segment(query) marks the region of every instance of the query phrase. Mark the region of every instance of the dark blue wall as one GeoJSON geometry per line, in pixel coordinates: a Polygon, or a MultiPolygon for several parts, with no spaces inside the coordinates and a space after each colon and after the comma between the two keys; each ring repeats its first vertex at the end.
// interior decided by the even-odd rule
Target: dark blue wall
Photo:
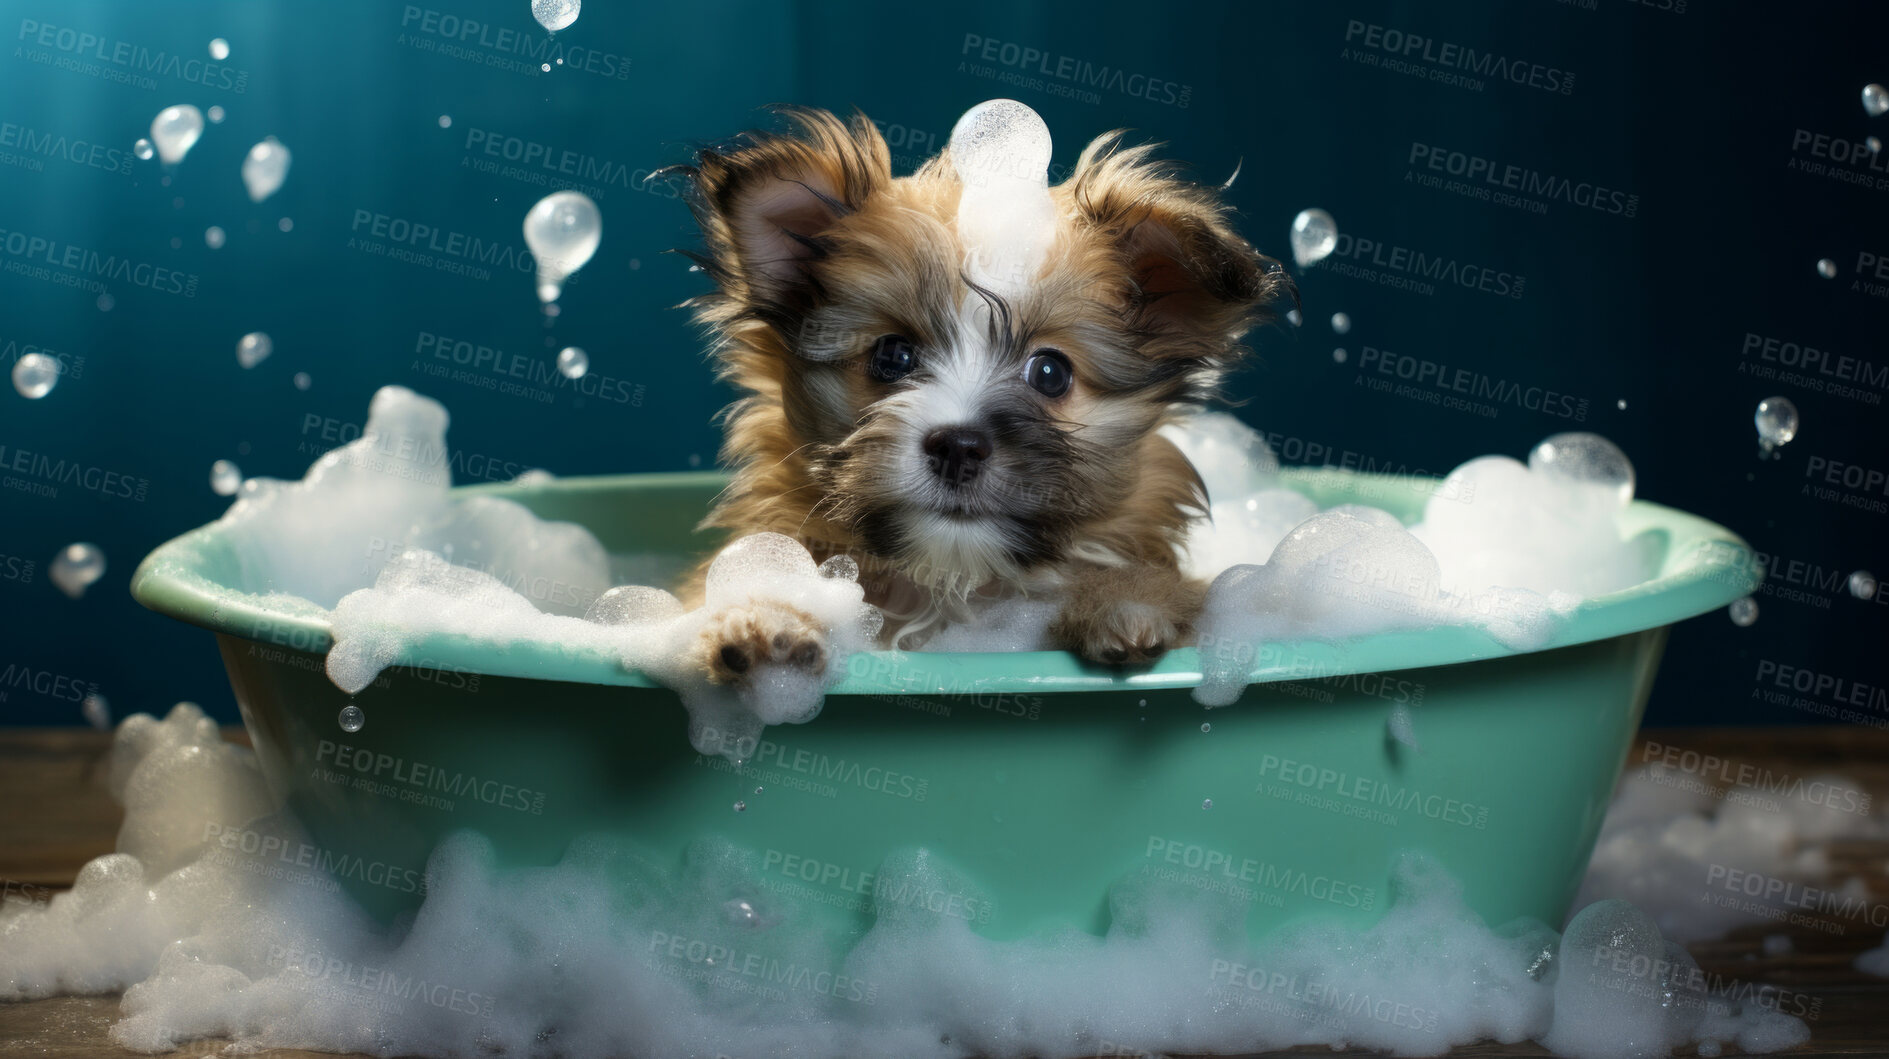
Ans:
{"type": "Polygon", "coordinates": [[[637,180],[701,142],[756,124],[770,101],[863,109],[886,125],[902,170],[942,145],[957,114],[980,99],[1013,95],[1045,115],[1066,165],[1090,136],[1120,125],[1143,131],[1217,183],[1244,161],[1233,195],[1249,238],[1282,257],[1292,215],[1322,205],[1352,239],[1303,281],[1307,326],[1259,337],[1263,362],[1237,382],[1245,416],[1276,436],[1290,462],[1365,462],[1441,472],[1478,453],[1522,454],[1545,434],[1580,428],[1612,436],[1638,464],[1641,495],[1728,523],[1786,570],[1749,629],[1712,614],[1675,630],[1650,722],[1800,723],[1841,706],[1884,724],[1884,598],[1859,602],[1832,583],[1858,567],[1889,575],[1884,398],[1889,391],[1889,252],[1889,161],[1857,150],[1866,134],[1889,135],[1858,103],[1865,82],[1889,80],[1885,5],[1515,0],[1266,4],[594,2],[558,40],[569,61],[546,77],[535,70],[545,40],[523,0],[133,2],[4,0],[0,23],[0,367],[35,347],[60,354],[69,373],[44,401],[1,391],[0,644],[0,720],[76,723],[78,697],[95,686],[122,713],[192,697],[226,720],[236,712],[208,636],[139,609],[125,586],[148,549],[222,510],[206,481],[212,460],[234,458],[249,475],[293,476],[359,424],[375,387],[400,382],[447,401],[467,478],[677,469],[714,459],[713,413],[730,395],[711,383],[679,301],[704,286],[669,249],[694,239],[682,204],[637,180]],[[602,250],[568,290],[554,331],[543,327],[527,273],[498,264],[470,276],[372,253],[374,217],[494,242],[522,258],[519,222],[566,156],[606,217],[602,250]],[[159,108],[184,102],[227,109],[165,187],[159,166],[128,157],[159,108]],[[261,206],[249,203],[236,174],[246,149],[271,134],[295,152],[287,187],[261,206]],[[111,569],[82,601],[66,600],[45,576],[51,555],[74,539],[100,543],[111,569]],[[1801,434],[1776,461],[1757,461],[1752,408],[1774,392],[1802,409],[1801,434]],[[427,335],[520,355],[535,368],[519,394],[496,389],[514,377],[434,358],[427,335]],[[142,266],[89,288],[84,271],[29,259],[15,233],[142,266]],[[1763,338],[1827,352],[1826,372],[1780,380],[1763,338]],[[591,352],[587,395],[547,373],[554,349],[574,342],[591,352]],[[245,373],[232,347],[250,329],[274,336],[274,357],[245,373]],[[1446,271],[1416,291],[1393,285],[1415,253],[1446,271]],[[1827,679],[1782,705],[1764,699],[1798,668],[1827,679]],[[1438,377],[1495,394],[1452,408],[1438,377]],[[48,460],[84,471],[43,496],[48,460]],[[1475,164],[1479,178],[1452,190],[1448,168],[1475,164]],[[205,43],[221,35],[234,52],[212,64],[205,43]],[[1326,323],[1335,310],[1356,321],[1342,339],[1326,323]],[[221,251],[204,246],[209,225],[230,233],[221,251]],[[1519,187],[1506,202],[1482,170],[1519,187]]]}

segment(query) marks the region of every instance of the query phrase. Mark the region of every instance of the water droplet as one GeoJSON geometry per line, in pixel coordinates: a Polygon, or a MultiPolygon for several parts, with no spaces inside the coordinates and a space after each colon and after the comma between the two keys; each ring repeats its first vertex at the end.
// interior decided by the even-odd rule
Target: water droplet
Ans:
{"type": "Polygon", "coordinates": [[[1872,136],[1866,138],[1864,142],[1866,147],[1872,154],[1879,154],[1882,146],[1881,141],[1878,137],[1872,136]]]}
{"type": "Polygon", "coordinates": [[[1794,405],[1787,397],[1772,397],[1762,400],[1758,405],[1753,419],[1761,444],[1761,457],[1775,456],[1777,449],[1793,440],[1799,427],[1799,415],[1794,405]]]}
{"type": "Polygon", "coordinates": [[[13,384],[18,393],[29,399],[43,398],[53,390],[61,373],[59,362],[52,357],[42,353],[35,352],[22,355],[15,363],[11,373],[13,384]]]}
{"type": "Polygon", "coordinates": [[[755,795],[761,795],[764,791],[764,787],[758,786],[754,790],[755,795]]]}
{"type": "Polygon", "coordinates": [[[857,581],[859,573],[858,562],[848,554],[836,554],[829,557],[821,563],[818,571],[821,577],[832,580],[857,581]]]}
{"type": "Polygon", "coordinates": [[[1213,801],[1209,798],[1202,801],[1202,810],[1210,810],[1213,806],[1213,801]]]}
{"type": "Polygon", "coordinates": [[[732,805],[735,812],[744,812],[747,807],[745,801],[738,800],[732,805]]]}
{"type": "Polygon", "coordinates": [[[601,217],[597,205],[581,192],[566,190],[547,195],[531,208],[523,224],[525,240],[537,263],[538,294],[542,302],[554,302],[559,297],[564,279],[584,266],[596,251],[601,238],[601,217]]]}
{"type": "Polygon", "coordinates": [[[1869,571],[1859,570],[1852,573],[1848,580],[1848,591],[1857,599],[1871,599],[1875,596],[1878,586],[1878,581],[1869,571]]]}
{"type": "Polygon", "coordinates": [[[312,384],[312,379],[308,372],[297,372],[293,377],[292,382],[296,389],[301,391],[305,391],[309,390],[312,384]]]}
{"type": "Polygon", "coordinates": [[[1632,500],[1635,488],[1635,474],[1632,464],[1621,450],[1609,440],[1597,434],[1582,432],[1571,432],[1551,436],[1540,443],[1531,451],[1528,460],[1529,469],[1560,485],[1604,488],[1623,508],[1632,500]]]}
{"type": "Polygon", "coordinates": [[[1302,314],[1297,308],[1287,311],[1286,316],[1287,321],[1293,326],[1298,328],[1302,323],[1302,314]]]}
{"type": "Polygon", "coordinates": [[[757,911],[748,900],[734,899],[725,903],[723,907],[729,921],[734,924],[744,926],[760,926],[760,917],[757,911]]]}
{"type": "Polygon", "coordinates": [[[1334,362],[1342,364],[1348,360],[1348,351],[1343,347],[1338,347],[1333,350],[1332,355],[1334,362]]]}
{"type": "Polygon", "coordinates": [[[135,156],[141,160],[151,160],[155,155],[155,147],[148,138],[139,138],[134,144],[133,149],[135,156]]]}
{"type": "Polygon", "coordinates": [[[239,341],[237,348],[237,356],[240,366],[246,369],[253,368],[272,354],[273,346],[270,336],[262,332],[253,332],[243,336],[239,341]]]}
{"type": "Polygon", "coordinates": [[[212,249],[220,249],[225,245],[226,237],[224,230],[217,226],[211,226],[204,232],[205,244],[212,249]]]}
{"type": "Polygon", "coordinates": [[[285,233],[292,231],[294,224],[292,219],[287,217],[282,217],[277,223],[278,230],[285,233]]]}
{"type": "Polygon", "coordinates": [[[1825,258],[1818,261],[1816,265],[1816,270],[1821,277],[1828,279],[1834,279],[1838,273],[1838,267],[1832,259],[1825,258]]]}
{"type": "Polygon", "coordinates": [[[1758,606],[1753,598],[1745,597],[1731,603],[1728,608],[1729,616],[1734,624],[1743,627],[1752,625],[1758,618],[1758,606]]]}
{"type": "Polygon", "coordinates": [[[213,492],[219,496],[233,496],[242,484],[242,475],[239,467],[230,460],[218,460],[213,463],[210,476],[210,481],[213,492]]]}
{"type": "Polygon", "coordinates": [[[206,115],[211,124],[220,124],[224,121],[226,114],[225,110],[221,106],[213,105],[207,110],[206,115]]]}
{"type": "Polygon", "coordinates": [[[1624,399],[1619,399],[1616,403],[1617,409],[1624,412],[1628,406],[1628,402],[1624,399]]]}
{"type": "Polygon", "coordinates": [[[83,597],[86,590],[102,576],[106,568],[106,559],[101,549],[93,544],[80,542],[68,545],[55,556],[48,569],[50,578],[59,589],[72,599],[83,597]]]}
{"type": "Polygon", "coordinates": [[[344,731],[350,733],[358,732],[365,726],[365,713],[357,706],[350,703],[339,712],[338,719],[339,727],[344,731]]]}
{"type": "Polygon", "coordinates": [[[85,696],[81,704],[81,713],[86,722],[96,729],[104,730],[112,728],[112,718],[108,701],[104,696],[95,692],[85,696]]]}
{"type": "Polygon", "coordinates": [[[241,166],[242,179],[253,202],[261,202],[275,193],[283,183],[292,163],[292,153],[272,135],[251,147],[241,166]]]}
{"type": "Polygon", "coordinates": [[[210,56],[217,61],[226,60],[231,52],[228,42],[222,38],[215,38],[210,41],[208,47],[210,56]]]}
{"type": "Polygon", "coordinates": [[[559,372],[566,377],[572,379],[582,378],[587,372],[589,364],[587,353],[582,349],[574,346],[565,348],[557,355],[556,362],[559,372]]]}
{"type": "Polygon", "coordinates": [[[1314,208],[1301,211],[1291,225],[1290,243],[1295,260],[1301,268],[1308,267],[1329,255],[1335,247],[1338,233],[1335,220],[1329,213],[1321,209],[1314,208]]]}
{"type": "Polygon", "coordinates": [[[1338,334],[1347,334],[1351,327],[1351,321],[1347,313],[1340,312],[1334,314],[1331,318],[1331,325],[1334,332],[1338,334]]]}
{"type": "Polygon", "coordinates": [[[203,115],[195,106],[184,104],[164,108],[153,121],[151,128],[151,138],[162,161],[168,165],[180,162],[199,139],[204,127],[203,115]]]}
{"type": "Polygon", "coordinates": [[[1206,733],[1211,731],[1211,723],[1203,723],[1200,727],[1201,732],[1206,733]]]}
{"type": "Polygon", "coordinates": [[[452,127],[453,120],[450,115],[443,114],[438,117],[438,126],[443,129],[452,127]]]}
{"type": "Polygon", "coordinates": [[[1880,116],[1889,111],[1889,89],[1878,83],[1867,84],[1862,90],[1861,97],[1864,108],[1871,117],[1880,116]]]}

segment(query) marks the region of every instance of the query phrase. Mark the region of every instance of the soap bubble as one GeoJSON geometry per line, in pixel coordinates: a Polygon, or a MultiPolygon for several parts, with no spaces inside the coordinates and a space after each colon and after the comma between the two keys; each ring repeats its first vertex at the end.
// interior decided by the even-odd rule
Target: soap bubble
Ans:
{"type": "Polygon", "coordinates": [[[1211,723],[1203,723],[1200,727],[1201,733],[1209,733],[1211,730],[1211,723]]]}
{"type": "Polygon", "coordinates": [[[438,126],[443,129],[450,128],[453,122],[453,118],[449,115],[441,114],[437,121],[438,126]]]}
{"type": "Polygon", "coordinates": [[[180,162],[199,139],[204,127],[203,114],[195,106],[184,104],[167,107],[157,115],[151,126],[151,138],[162,161],[167,165],[180,162]]]}
{"type": "Polygon", "coordinates": [[[60,366],[55,358],[35,352],[22,355],[16,362],[11,373],[13,384],[20,394],[29,399],[43,398],[54,389],[60,374],[60,366]]]}
{"type": "Polygon", "coordinates": [[[228,42],[222,38],[215,38],[208,43],[209,53],[213,59],[220,61],[226,60],[231,52],[228,42]]]}
{"type": "Polygon", "coordinates": [[[1758,404],[1754,419],[1761,445],[1761,456],[1772,456],[1776,454],[1776,450],[1794,438],[1799,426],[1799,417],[1795,406],[1789,399],[1779,396],[1764,399],[1758,404]]]}
{"type": "Polygon", "coordinates": [[[212,105],[205,114],[211,124],[219,124],[223,122],[225,118],[225,113],[224,108],[219,105],[212,105]]]}
{"type": "Polygon", "coordinates": [[[1878,83],[1867,84],[1862,90],[1861,97],[1864,108],[1871,117],[1880,116],[1889,111],[1889,89],[1878,83]]]}
{"type": "Polygon", "coordinates": [[[1635,488],[1635,472],[1626,455],[1608,439],[1594,433],[1572,432],[1551,436],[1540,443],[1530,452],[1528,467],[1556,485],[1593,486],[1603,488],[1623,507],[1633,499],[1635,488]]]}
{"type": "Polygon", "coordinates": [[[1351,321],[1347,313],[1337,312],[1331,318],[1331,325],[1334,332],[1338,334],[1347,334],[1351,327],[1351,321]]]}
{"type": "Polygon", "coordinates": [[[95,692],[85,696],[81,703],[81,713],[86,722],[95,729],[106,730],[112,728],[112,719],[109,704],[105,697],[95,692]]]}
{"type": "Polygon", "coordinates": [[[1728,613],[1733,623],[1741,627],[1748,627],[1756,621],[1758,616],[1758,606],[1752,597],[1745,597],[1731,603],[1728,608],[1728,613]]]}
{"type": "Polygon", "coordinates": [[[554,33],[571,25],[579,16],[581,8],[581,0],[532,0],[532,12],[535,19],[549,31],[554,33]]]}
{"type": "Polygon", "coordinates": [[[1028,105],[1009,99],[993,99],[970,108],[954,123],[950,143],[953,166],[966,186],[981,187],[995,179],[1005,179],[1045,186],[1053,147],[1052,137],[1042,118],[1028,105]]]}
{"type": "Polygon", "coordinates": [[[744,812],[747,807],[745,801],[738,800],[732,804],[735,812],[744,812]]]}
{"type": "Polygon", "coordinates": [[[1621,411],[1625,411],[1629,405],[1625,398],[1617,400],[1616,405],[1617,409],[1621,411]]]}
{"type": "Polygon", "coordinates": [[[1287,311],[1285,315],[1288,322],[1295,327],[1300,326],[1302,322],[1302,315],[1300,310],[1295,308],[1287,311]]]}
{"type": "Polygon", "coordinates": [[[243,336],[239,341],[237,348],[237,357],[240,365],[246,369],[252,368],[266,359],[273,352],[273,345],[270,336],[262,332],[253,332],[243,336]]]}
{"type": "Polygon", "coordinates": [[[1331,253],[1335,247],[1338,233],[1335,220],[1329,213],[1321,209],[1312,208],[1299,212],[1291,227],[1290,242],[1295,261],[1301,268],[1308,267],[1323,259],[1331,253]]]}
{"type": "Polygon", "coordinates": [[[233,461],[219,459],[213,463],[210,476],[210,481],[213,492],[220,496],[232,496],[239,490],[243,479],[240,469],[233,461]]]}
{"type": "Polygon", "coordinates": [[[338,716],[339,727],[346,732],[353,733],[360,731],[364,727],[365,721],[364,711],[351,703],[341,710],[338,716]]]}
{"type": "Polygon", "coordinates": [[[597,206],[590,198],[576,191],[564,190],[548,195],[532,207],[524,221],[523,230],[527,244],[537,262],[538,295],[543,302],[553,302],[560,296],[564,279],[587,263],[598,247],[601,235],[601,217],[597,206]]]}
{"type": "Polygon", "coordinates": [[[205,230],[205,241],[207,246],[212,249],[220,249],[225,245],[226,237],[224,230],[217,226],[212,226],[205,230]]]}
{"type": "Polygon", "coordinates": [[[1056,207],[1048,189],[1048,170],[1053,144],[1047,125],[1031,107],[1012,99],[989,100],[967,110],[953,126],[949,148],[952,164],[963,186],[955,225],[964,250],[966,272],[979,284],[1005,294],[1020,291],[1036,274],[1056,235],[1056,207]]]}
{"type": "Polygon", "coordinates": [[[850,581],[858,581],[859,565],[852,556],[844,554],[837,554],[829,557],[821,563],[818,572],[822,578],[850,581]]]}
{"type": "Polygon", "coordinates": [[[134,144],[133,149],[135,156],[141,160],[149,160],[155,156],[155,147],[148,138],[139,138],[134,144]]]}
{"type": "Polygon", "coordinates": [[[1333,350],[1332,355],[1334,362],[1342,364],[1346,362],[1348,358],[1348,351],[1343,347],[1338,347],[1333,350]]]}
{"type": "Polygon", "coordinates": [[[1202,806],[1202,810],[1210,810],[1213,806],[1212,799],[1203,799],[1202,806]]]}
{"type": "Polygon", "coordinates": [[[584,619],[593,623],[613,625],[637,625],[666,620],[682,615],[686,610],[679,599],[667,591],[649,586],[626,585],[612,588],[601,594],[590,606],[584,619]]]}
{"type": "Polygon", "coordinates": [[[1834,279],[1838,273],[1838,267],[1832,259],[1825,258],[1819,260],[1816,265],[1816,270],[1821,277],[1828,279],[1834,279]]]}
{"type": "Polygon", "coordinates": [[[292,161],[291,152],[272,135],[251,147],[241,166],[241,175],[252,201],[261,202],[275,193],[284,182],[292,161]]]}
{"type": "Polygon", "coordinates": [[[561,374],[570,379],[581,379],[587,372],[589,364],[587,354],[582,348],[572,346],[566,348],[559,353],[556,359],[557,368],[561,374]]]}
{"type": "Polygon", "coordinates": [[[105,555],[97,545],[82,542],[70,544],[56,555],[49,567],[49,576],[56,586],[70,598],[77,599],[83,596],[87,588],[97,581],[106,570],[105,555]]]}
{"type": "Polygon", "coordinates": [[[293,377],[292,382],[296,389],[300,391],[306,391],[310,389],[312,385],[312,378],[308,372],[297,372],[293,377]]]}
{"type": "Polygon", "coordinates": [[[1870,599],[1875,596],[1878,586],[1878,581],[1869,571],[1859,570],[1852,573],[1848,580],[1848,591],[1857,599],[1870,599]]]}

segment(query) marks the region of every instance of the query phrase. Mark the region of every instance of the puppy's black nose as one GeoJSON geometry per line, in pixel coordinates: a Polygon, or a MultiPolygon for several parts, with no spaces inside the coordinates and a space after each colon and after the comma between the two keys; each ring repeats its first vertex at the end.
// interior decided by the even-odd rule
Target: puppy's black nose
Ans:
{"type": "Polygon", "coordinates": [[[967,483],[976,476],[982,464],[991,454],[993,446],[989,436],[980,431],[964,427],[948,427],[935,430],[924,439],[923,448],[933,472],[949,484],[955,486],[967,483]]]}

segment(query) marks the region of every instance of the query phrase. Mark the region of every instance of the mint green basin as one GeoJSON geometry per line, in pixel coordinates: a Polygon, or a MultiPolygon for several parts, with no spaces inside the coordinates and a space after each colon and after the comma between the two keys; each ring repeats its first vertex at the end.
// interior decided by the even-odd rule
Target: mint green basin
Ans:
{"type": "MultiPolygon", "coordinates": [[[[1492,924],[1527,915],[1559,927],[1577,887],[1654,677],[1669,625],[1751,593],[1760,575],[1745,544],[1719,525],[1641,500],[1625,514],[1628,534],[1650,533],[1659,546],[1656,578],[1583,604],[1545,649],[1520,654],[1471,629],[1446,628],[1331,643],[1277,643],[1259,651],[1248,692],[1233,706],[1206,711],[1188,693],[1201,680],[1197,652],[1177,649],[1149,670],[1115,675],[1061,653],[949,654],[875,652],[858,656],[813,723],[769,729],[753,759],[741,768],[692,752],[678,698],[609,660],[542,644],[479,645],[449,636],[425,642],[354,699],[368,723],[350,735],[336,721],[349,700],[322,671],[330,636],[324,617],[265,600],[212,525],[167,542],[143,561],[132,589],[145,606],[214,631],[266,779],[340,865],[340,881],[371,911],[389,917],[419,901],[415,881],[437,842],[460,827],[485,833],[504,864],[553,864],[574,836],[601,831],[626,836],[659,864],[680,871],[692,848],[738,849],[764,890],[862,931],[878,903],[922,904],[1000,940],[1054,928],[1106,929],[1111,887],[1135,879],[1183,886],[1245,906],[1251,936],[1306,915],[1368,923],[1386,906],[1391,865],[1401,850],[1425,850],[1463,881],[1467,903],[1492,924]],[[888,857],[905,864],[920,850],[958,882],[915,894],[878,877],[888,857]],[[1386,722],[1397,703],[1409,705],[1420,750],[1389,739],[1386,722]]],[[[539,515],[586,524],[613,553],[698,554],[714,543],[690,531],[723,481],[711,473],[578,479],[462,490],[513,497],[539,515]]],[[[1286,482],[1324,506],[1361,501],[1414,521],[1435,482],[1321,470],[1287,472],[1286,482]]]]}

